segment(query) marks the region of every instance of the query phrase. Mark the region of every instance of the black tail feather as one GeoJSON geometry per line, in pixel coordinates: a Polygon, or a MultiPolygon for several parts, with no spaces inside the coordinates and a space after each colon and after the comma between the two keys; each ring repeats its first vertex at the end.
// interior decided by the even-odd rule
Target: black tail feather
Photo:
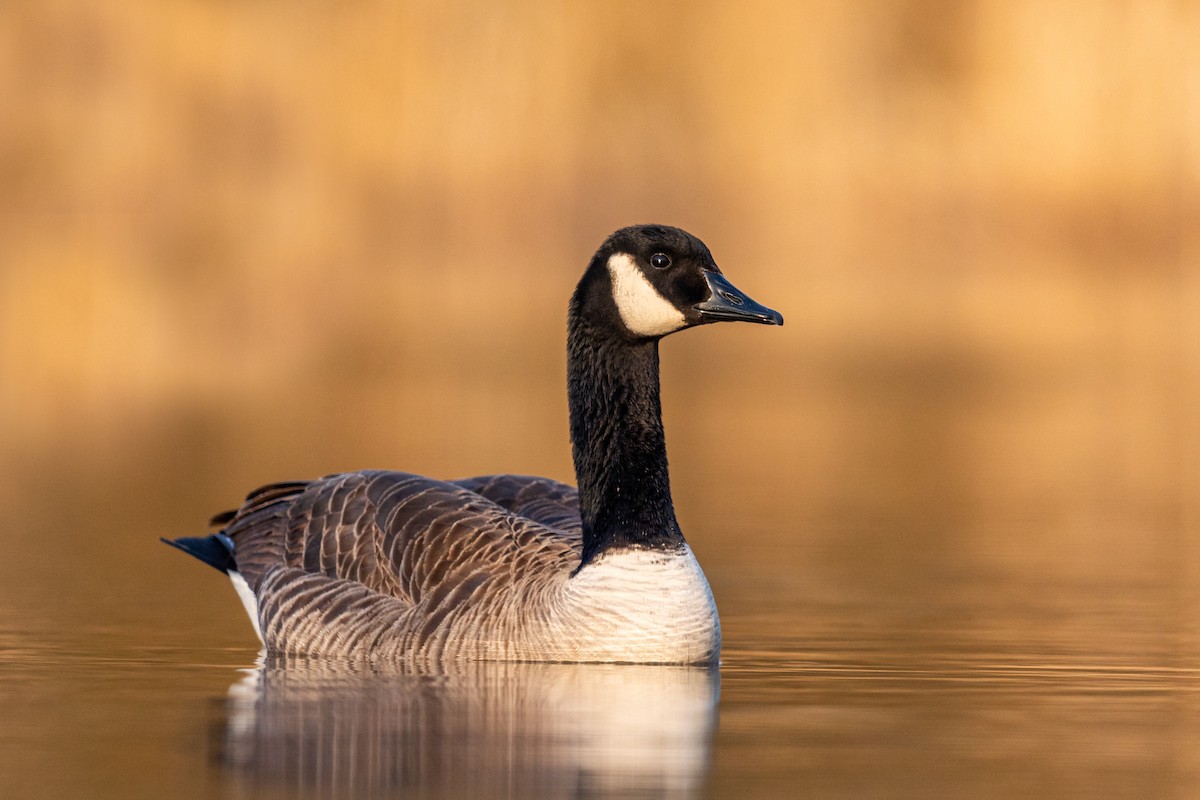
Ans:
{"type": "Polygon", "coordinates": [[[222,533],[204,537],[183,537],[176,539],[161,538],[162,542],[178,549],[223,572],[235,571],[237,567],[233,554],[233,544],[231,539],[222,533]]]}

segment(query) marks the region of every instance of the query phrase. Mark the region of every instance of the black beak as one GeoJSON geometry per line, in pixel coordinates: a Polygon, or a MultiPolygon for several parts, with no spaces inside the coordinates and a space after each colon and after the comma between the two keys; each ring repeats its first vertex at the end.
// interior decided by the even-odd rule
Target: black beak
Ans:
{"type": "Polygon", "coordinates": [[[742,321],[773,325],[783,325],[783,318],[780,313],[759,304],[735,287],[721,274],[706,270],[703,273],[710,291],[709,299],[692,307],[699,313],[701,322],[731,321],[742,321]]]}

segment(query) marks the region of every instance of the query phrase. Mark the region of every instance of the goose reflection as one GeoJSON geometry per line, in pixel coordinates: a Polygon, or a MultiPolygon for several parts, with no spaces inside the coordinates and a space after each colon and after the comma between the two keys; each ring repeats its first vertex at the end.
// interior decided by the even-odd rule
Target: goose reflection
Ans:
{"type": "Polygon", "coordinates": [[[230,689],[219,755],[229,780],[251,791],[273,787],[316,796],[574,797],[617,796],[684,798],[700,795],[707,770],[719,690],[719,673],[714,667],[602,664],[469,663],[433,670],[269,656],[230,689]]]}

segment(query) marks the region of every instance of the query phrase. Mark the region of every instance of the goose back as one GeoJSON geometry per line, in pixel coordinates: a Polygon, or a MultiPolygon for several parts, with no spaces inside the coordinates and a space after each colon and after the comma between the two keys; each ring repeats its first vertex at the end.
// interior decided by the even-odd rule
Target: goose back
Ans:
{"type": "Polygon", "coordinates": [[[271,485],[254,491],[238,511],[218,516],[227,521],[222,531],[235,545],[238,571],[258,600],[258,615],[267,648],[292,653],[327,652],[329,643],[321,638],[324,631],[338,631],[343,638],[354,628],[353,644],[341,640],[336,650],[372,652],[380,643],[372,638],[382,626],[360,621],[373,614],[377,622],[387,618],[403,630],[405,619],[420,620],[420,626],[408,626],[408,649],[427,652],[465,610],[479,606],[501,609],[514,593],[554,587],[552,576],[567,574],[580,555],[578,524],[568,524],[573,492],[557,482],[508,476],[489,476],[451,483],[400,472],[364,471],[335,475],[313,481],[271,485]],[[540,522],[538,518],[567,523],[562,531],[540,522]]]}

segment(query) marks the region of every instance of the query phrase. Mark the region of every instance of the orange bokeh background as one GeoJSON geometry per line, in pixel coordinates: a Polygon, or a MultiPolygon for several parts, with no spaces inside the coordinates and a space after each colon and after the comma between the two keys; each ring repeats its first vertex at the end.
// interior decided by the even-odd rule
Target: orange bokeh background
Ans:
{"type": "Polygon", "coordinates": [[[880,578],[966,558],[1027,559],[1032,569],[1105,575],[1133,564],[1168,570],[1189,597],[1198,504],[1197,366],[1200,362],[1200,9],[1181,3],[954,2],[746,3],[67,3],[4,3],[0,15],[0,491],[8,516],[0,602],[25,606],[31,583],[126,569],[159,599],[200,571],[151,546],[154,535],[199,533],[206,518],[261,482],[381,465],[447,477],[508,470],[570,479],[562,359],[565,300],[594,247],[616,226],[651,221],[681,225],[705,239],[734,283],[787,317],[784,329],[712,327],[664,343],[664,402],[674,482],[684,529],[712,562],[802,565],[801,549],[825,539],[876,564],[880,578]],[[753,544],[725,533],[724,519],[761,530],[753,544]]]}

